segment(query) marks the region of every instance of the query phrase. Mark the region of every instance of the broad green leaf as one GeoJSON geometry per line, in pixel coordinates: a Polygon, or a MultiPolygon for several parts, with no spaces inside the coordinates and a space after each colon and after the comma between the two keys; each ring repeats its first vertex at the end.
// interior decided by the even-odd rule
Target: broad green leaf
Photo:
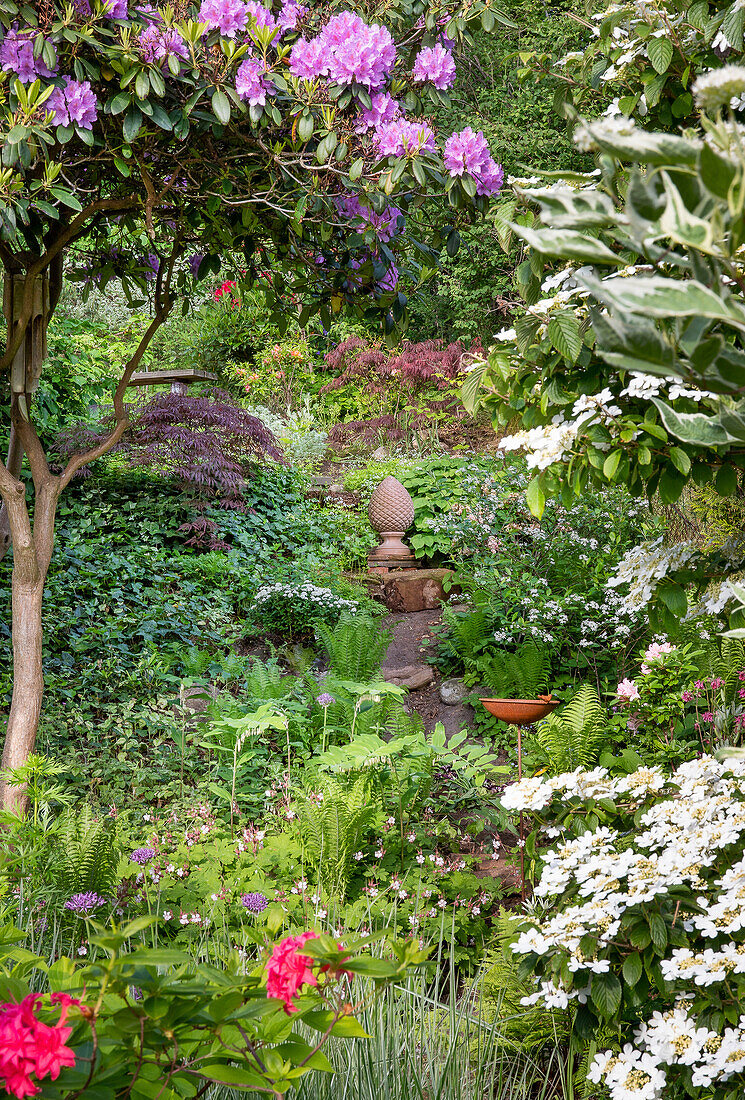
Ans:
{"type": "Polygon", "coordinates": [[[655,318],[672,318],[682,316],[696,316],[707,317],[731,324],[745,332],[745,307],[733,299],[727,299],[696,280],[681,280],[659,276],[632,275],[624,278],[602,280],[588,271],[581,271],[577,273],[577,280],[588,288],[596,298],[607,306],[618,310],[655,318]]]}
{"type": "Polygon", "coordinates": [[[575,363],[582,349],[582,339],[580,332],[579,323],[575,314],[569,310],[552,314],[547,329],[547,335],[554,347],[563,357],[571,362],[575,363]]]}
{"type": "Polygon", "coordinates": [[[617,1011],[621,1004],[622,988],[619,979],[613,972],[593,974],[591,982],[591,1001],[603,1018],[610,1019],[617,1011]]]}
{"type": "Polygon", "coordinates": [[[545,508],[545,496],[540,475],[536,475],[528,485],[526,493],[526,501],[531,512],[536,518],[540,519],[545,508]]]}
{"type": "Polygon", "coordinates": [[[732,442],[732,438],[725,430],[716,416],[703,413],[679,413],[659,398],[651,398],[653,405],[658,409],[663,425],[670,435],[685,442],[706,447],[712,447],[732,442]]]}
{"type": "Polygon", "coordinates": [[[230,102],[225,92],[220,88],[217,87],[211,98],[212,109],[219,122],[225,125],[230,121],[231,109],[230,102]]]}
{"type": "Polygon", "coordinates": [[[579,260],[586,263],[612,264],[616,266],[624,266],[626,261],[614,253],[599,240],[581,233],[567,229],[532,229],[516,223],[510,223],[510,227],[516,235],[522,238],[535,250],[546,256],[579,260]]]}
{"type": "Polygon", "coordinates": [[[647,41],[647,53],[653,67],[658,74],[664,74],[668,69],[673,57],[674,50],[672,42],[666,37],[650,37],[647,41]]]}
{"type": "Polygon", "coordinates": [[[622,972],[624,980],[627,984],[633,987],[639,980],[643,971],[643,967],[642,960],[639,954],[635,953],[625,958],[622,968],[622,972]]]}

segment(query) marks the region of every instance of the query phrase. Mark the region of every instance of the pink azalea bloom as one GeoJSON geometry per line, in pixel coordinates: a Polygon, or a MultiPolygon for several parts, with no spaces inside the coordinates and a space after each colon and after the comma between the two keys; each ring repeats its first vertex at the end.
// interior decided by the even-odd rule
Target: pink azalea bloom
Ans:
{"type": "Polygon", "coordinates": [[[266,966],[267,976],[267,996],[284,1001],[284,1011],[289,1015],[297,1010],[292,1000],[298,993],[303,985],[317,986],[318,982],[311,969],[315,961],[310,957],[302,954],[299,949],[310,939],[317,938],[316,933],[311,931],[303,933],[296,937],[287,937],[274,947],[266,966]]]}
{"type": "Polygon", "coordinates": [[[662,643],[652,643],[644,653],[644,657],[646,661],[652,661],[657,660],[662,656],[675,650],[675,646],[668,642],[662,643]]]}
{"type": "Polygon", "coordinates": [[[627,703],[638,700],[640,697],[637,686],[633,680],[626,678],[618,684],[616,693],[618,697],[622,702],[627,703]]]}

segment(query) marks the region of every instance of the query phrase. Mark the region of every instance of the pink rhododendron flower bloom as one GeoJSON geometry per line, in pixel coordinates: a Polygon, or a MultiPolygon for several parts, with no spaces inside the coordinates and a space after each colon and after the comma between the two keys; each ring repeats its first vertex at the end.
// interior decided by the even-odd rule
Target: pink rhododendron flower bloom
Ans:
{"type": "Polygon", "coordinates": [[[257,0],[246,0],[246,7],[249,13],[256,21],[257,27],[262,28],[268,27],[274,30],[278,29],[278,24],[271,11],[257,0]]]}
{"type": "Polygon", "coordinates": [[[77,81],[64,76],[65,86],[54,90],[47,100],[45,106],[48,111],[55,113],[54,123],[58,125],[69,126],[74,122],[82,129],[92,129],[97,117],[97,98],[93,91],[89,81],[77,81]]]}
{"type": "Polygon", "coordinates": [[[676,647],[667,641],[663,643],[652,643],[647,649],[644,654],[645,661],[651,661],[659,659],[662,655],[674,651],[676,647]]]}
{"type": "Polygon", "coordinates": [[[327,75],[330,57],[328,48],[324,42],[318,38],[308,41],[304,38],[299,38],[293,46],[290,55],[290,72],[301,79],[314,80],[327,75]]]}
{"type": "Polygon", "coordinates": [[[56,1081],[62,1068],[75,1065],[74,1051],[65,1045],[73,1029],[64,1026],[70,1006],[81,1003],[65,994],[52,994],[52,1003],[61,1005],[61,1016],[55,1025],[44,1024],[36,1015],[37,1002],[42,999],[40,994],[30,994],[19,1003],[5,1003],[0,1006],[0,1082],[10,1095],[18,1098],[37,1095],[41,1090],[36,1082],[46,1077],[56,1081]]]}
{"type": "Polygon", "coordinates": [[[294,0],[286,0],[279,13],[278,20],[278,24],[282,31],[294,29],[299,21],[307,14],[308,8],[300,4],[294,0]]]}
{"type": "Polygon", "coordinates": [[[174,56],[187,60],[189,56],[187,46],[179,32],[174,29],[169,29],[157,23],[151,23],[141,33],[139,39],[139,46],[144,62],[166,62],[169,56],[174,56]]]}
{"type": "Polygon", "coordinates": [[[633,680],[626,678],[618,684],[616,693],[619,699],[626,703],[638,700],[640,697],[637,686],[633,680]]]}
{"type": "Polygon", "coordinates": [[[416,122],[398,118],[376,130],[374,138],[380,156],[414,154],[419,152],[423,149],[433,151],[435,147],[434,134],[431,128],[424,122],[416,122]]]}
{"type": "Polygon", "coordinates": [[[19,33],[17,23],[12,28],[7,31],[3,40],[0,44],[0,69],[5,72],[14,73],[23,84],[31,83],[38,77],[49,78],[55,74],[46,66],[41,56],[34,58],[34,45],[33,38],[25,33],[19,33]]]}
{"type": "Polygon", "coordinates": [[[309,931],[295,937],[287,937],[274,947],[266,966],[267,974],[267,996],[284,1001],[284,1011],[289,1015],[297,1010],[293,1000],[303,985],[317,986],[318,982],[311,969],[315,961],[310,957],[301,953],[300,949],[310,939],[317,937],[315,932],[309,931]]]}
{"type": "Polygon", "coordinates": [[[455,62],[451,53],[439,44],[435,46],[423,48],[416,57],[412,75],[415,82],[431,82],[435,88],[443,90],[449,88],[454,82],[456,74],[455,62]]]}
{"type": "Polygon", "coordinates": [[[103,0],[107,4],[106,13],[109,18],[124,20],[128,18],[128,0],[103,0]]]}
{"type": "Polygon", "coordinates": [[[453,133],[446,141],[444,151],[444,164],[452,177],[469,175],[477,182],[477,194],[482,195],[496,194],[501,188],[504,178],[502,167],[495,162],[491,156],[483,132],[474,132],[470,126],[459,132],[453,133]]]}
{"type": "Polygon", "coordinates": [[[372,95],[370,108],[363,108],[360,113],[360,121],[356,127],[356,133],[364,133],[371,128],[378,129],[384,124],[400,117],[402,113],[401,105],[388,92],[380,92],[372,95]]]}
{"type": "Polygon", "coordinates": [[[251,105],[264,105],[266,101],[266,93],[271,90],[263,77],[265,70],[263,63],[256,58],[248,57],[242,63],[237,72],[235,85],[237,94],[251,105]]]}
{"type": "Polygon", "coordinates": [[[352,221],[354,229],[361,233],[370,227],[374,228],[379,239],[384,242],[390,241],[398,232],[402,213],[400,209],[394,206],[386,206],[380,214],[376,213],[370,206],[363,205],[356,195],[348,195],[335,201],[340,214],[352,221]]]}
{"type": "Polygon", "coordinates": [[[247,26],[249,15],[249,9],[244,0],[203,0],[198,15],[198,21],[207,25],[208,29],[218,29],[223,36],[229,38],[235,38],[238,32],[247,26]]]}

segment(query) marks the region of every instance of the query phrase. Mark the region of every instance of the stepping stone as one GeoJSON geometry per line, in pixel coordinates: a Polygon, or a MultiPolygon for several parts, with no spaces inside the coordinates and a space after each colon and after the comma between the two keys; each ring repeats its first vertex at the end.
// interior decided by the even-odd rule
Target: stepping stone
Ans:
{"type": "Polygon", "coordinates": [[[385,681],[412,690],[418,690],[432,682],[435,677],[434,671],[429,665],[411,665],[398,668],[382,668],[381,672],[385,681]]]}

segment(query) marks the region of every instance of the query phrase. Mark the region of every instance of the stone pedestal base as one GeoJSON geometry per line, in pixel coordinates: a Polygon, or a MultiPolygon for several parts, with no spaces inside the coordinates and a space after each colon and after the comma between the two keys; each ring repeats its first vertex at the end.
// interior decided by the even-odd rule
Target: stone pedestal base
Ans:
{"type": "Polygon", "coordinates": [[[449,569],[411,569],[389,572],[387,576],[381,575],[382,593],[384,604],[392,611],[408,613],[438,609],[447,598],[443,585],[444,579],[451,574],[449,569]]]}

